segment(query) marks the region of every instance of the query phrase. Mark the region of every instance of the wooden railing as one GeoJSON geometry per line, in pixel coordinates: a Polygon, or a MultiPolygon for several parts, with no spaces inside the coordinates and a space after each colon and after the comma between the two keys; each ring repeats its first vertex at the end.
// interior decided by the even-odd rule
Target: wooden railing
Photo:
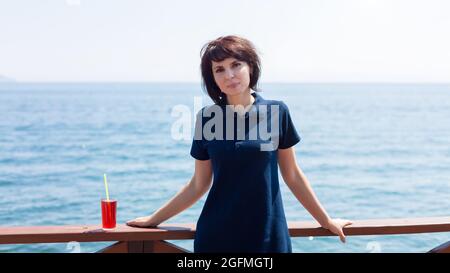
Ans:
{"type": "MultiPolygon", "coordinates": [[[[135,228],[120,224],[114,231],[103,231],[99,225],[71,226],[44,226],[22,227],[0,227],[0,244],[25,244],[42,243],[83,242],[115,241],[114,244],[98,251],[104,253],[162,253],[188,253],[189,251],[164,240],[176,240],[193,239],[195,232],[195,224],[162,224],[156,228],[135,228]]],[[[343,229],[347,236],[370,235],[386,235],[443,232],[450,232],[450,217],[436,217],[432,218],[390,219],[355,220],[352,225],[343,229]]],[[[317,222],[288,222],[290,237],[325,236],[336,236],[329,231],[321,227],[317,222]]],[[[450,253],[450,241],[428,251],[435,253],[450,253]]]]}

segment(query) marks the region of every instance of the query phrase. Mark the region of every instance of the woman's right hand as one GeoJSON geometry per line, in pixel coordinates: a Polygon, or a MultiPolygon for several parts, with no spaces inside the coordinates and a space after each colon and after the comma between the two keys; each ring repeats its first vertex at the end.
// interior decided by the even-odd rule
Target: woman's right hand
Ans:
{"type": "Polygon", "coordinates": [[[129,226],[138,227],[155,227],[159,224],[152,222],[151,216],[146,216],[144,217],[140,217],[133,220],[128,221],[125,223],[129,226]]]}

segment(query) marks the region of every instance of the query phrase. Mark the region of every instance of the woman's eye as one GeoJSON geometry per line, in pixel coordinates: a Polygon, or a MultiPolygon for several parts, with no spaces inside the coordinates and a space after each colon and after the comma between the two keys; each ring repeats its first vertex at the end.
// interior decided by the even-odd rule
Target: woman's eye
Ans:
{"type": "MultiPolygon", "coordinates": [[[[236,67],[237,67],[241,65],[241,63],[235,63],[231,66],[236,67]]],[[[223,69],[221,68],[214,71],[217,73],[219,73],[223,71],[223,69]]]]}

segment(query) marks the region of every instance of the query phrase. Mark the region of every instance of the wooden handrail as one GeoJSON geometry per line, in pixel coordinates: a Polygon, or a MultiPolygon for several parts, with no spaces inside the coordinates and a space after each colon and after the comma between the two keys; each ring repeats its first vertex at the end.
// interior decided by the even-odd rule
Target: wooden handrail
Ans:
{"type": "MultiPolygon", "coordinates": [[[[69,226],[44,226],[22,227],[0,227],[0,244],[56,243],[73,241],[84,242],[115,241],[123,242],[152,241],[194,239],[195,230],[195,224],[162,224],[156,228],[136,228],[123,225],[119,225],[115,230],[106,232],[101,229],[99,225],[69,226]]],[[[363,235],[380,235],[421,233],[444,232],[450,232],[450,217],[433,217],[431,218],[387,219],[355,220],[352,225],[345,228],[344,231],[348,236],[363,235]]],[[[336,236],[329,231],[321,227],[317,222],[308,221],[288,222],[289,232],[292,237],[319,236],[336,236]]]]}

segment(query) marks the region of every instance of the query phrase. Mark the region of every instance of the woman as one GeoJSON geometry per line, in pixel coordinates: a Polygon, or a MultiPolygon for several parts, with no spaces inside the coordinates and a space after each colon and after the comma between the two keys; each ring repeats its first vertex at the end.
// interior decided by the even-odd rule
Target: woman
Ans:
{"type": "Polygon", "coordinates": [[[156,226],[193,205],[212,185],[197,224],[194,242],[194,252],[292,252],[290,239],[278,181],[278,164],[284,180],[297,199],[323,227],[340,236],[341,241],[345,242],[343,227],[350,225],[350,221],[330,218],[317,199],[307,179],[296,162],[294,147],[300,140],[290,116],[288,108],[282,101],[266,100],[255,92],[260,73],[260,61],[252,42],[238,36],[227,36],[211,41],[202,48],[201,67],[203,86],[215,104],[204,108],[197,114],[196,131],[190,153],[195,159],[195,170],[191,181],[167,203],[150,216],[137,218],[126,223],[131,226],[142,227],[156,226]],[[270,139],[263,133],[268,133],[270,127],[270,139]],[[266,130],[260,130],[265,123],[266,130]]]}

